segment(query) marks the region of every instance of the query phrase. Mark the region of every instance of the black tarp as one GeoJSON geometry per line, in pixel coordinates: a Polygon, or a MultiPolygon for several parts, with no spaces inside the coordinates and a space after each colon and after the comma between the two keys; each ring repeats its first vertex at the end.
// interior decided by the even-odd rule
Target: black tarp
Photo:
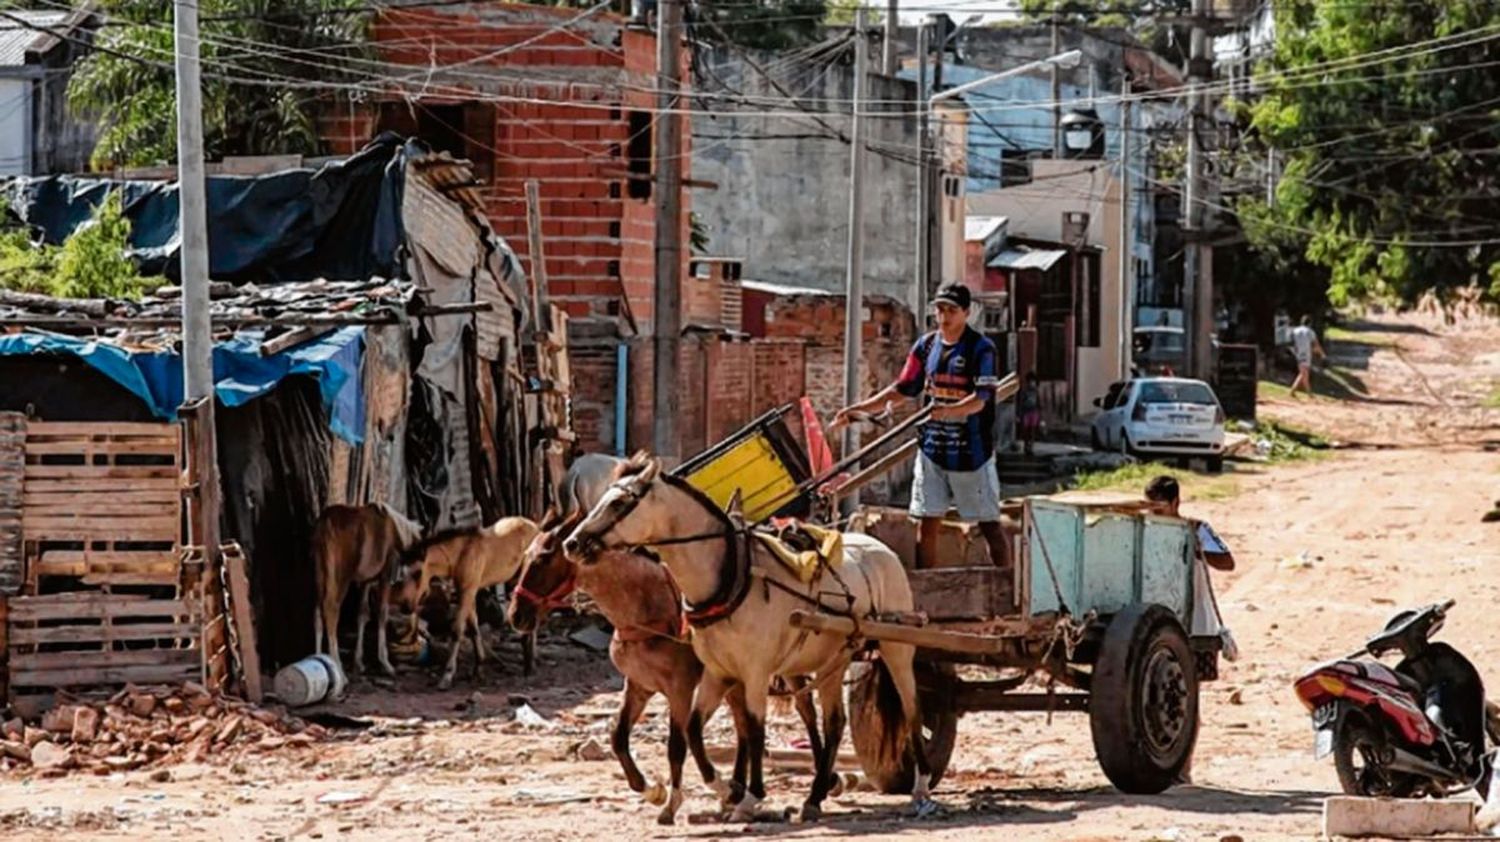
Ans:
{"type": "MultiPolygon", "coordinates": [[[[403,237],[401,211],[406,160],[426,149],[385,132],[353,157],[315,170],[300,169],[259,176],[210,176],[206,185],[211,274],[214,279],[235,282],[273,283],[316,279],[349,280],[401,276],[403,237]]],[[[45,242],[59,244],[90,217],[95,207],[113,190],[122,190],[124,211],[132,226],[132,255],[145,274],[179,277],[177,181],[125,181],[65,175],[14,179],[2,191],[13,213],[32,227],[45,242]]]]}

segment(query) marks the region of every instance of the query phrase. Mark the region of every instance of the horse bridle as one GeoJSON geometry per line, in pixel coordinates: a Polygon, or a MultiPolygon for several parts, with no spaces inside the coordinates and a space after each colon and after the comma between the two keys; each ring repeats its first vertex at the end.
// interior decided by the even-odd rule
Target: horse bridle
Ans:
{"type": "Polygon", "coordinates": [[[557,608],[564,607],[568,604],[568,598],[577,588],[577,566],[569,561],[569,575],[554,588],[545,595],[539,595],[525,587],[523,582],[518,582],[512,592],[515,598],[528,602],[538,611],[549,611],[557,608]]]}

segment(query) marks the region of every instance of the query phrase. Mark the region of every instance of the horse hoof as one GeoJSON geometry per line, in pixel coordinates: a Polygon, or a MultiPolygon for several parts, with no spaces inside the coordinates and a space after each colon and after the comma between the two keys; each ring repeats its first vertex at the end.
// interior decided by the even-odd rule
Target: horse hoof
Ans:
{"type": "Polygon", "coordinates": [[[659,825],[668,826],[672,826],[675,822],[675,815],[682,805],[684,798],[680,790],[674,789],[670,797],[658,816],[657,821],[659,825]]]}
{"type": "Polygon", "coordinates": [[[828,797],[837,798],[843,794],[845,787],[843,776],[835,773],[832,777],[833,778],[828,793],[828,797]]]}
{"type": "Polygon", "coordinates": [[[454,680],[452,676],[444,676],[438,683],[437,688],[441,691],[451,690],[454,680]]]}
{"type": "Polygon", "coordinates": [[[803,823],[813,823],[818,822],[821,818],[822,812],[820,807],[811,803],[803,803],[799,817],[799,821],[803,823]]]}
{"type": "Polygon", "coordinates": [[[717,797],[722,808],[727,809],[735,803],[734,793],[730,783],[720,777],[706,784],[712,793],[717,797]]]}
{"type": "Polygon", "coordinates": [[[754,819],[761,800],[751,794],[747,793],[735,808],[731,814],[729,821],[733,823],[749,823],[754,819]]]}
{"type": "Polygon", "coordinates": [[[645,789],[642,794],[643,800],[654,806],[661,806],[667,802],[668,794],[666,787],[660,782],[655,782],[650,787],[645,789]]]}

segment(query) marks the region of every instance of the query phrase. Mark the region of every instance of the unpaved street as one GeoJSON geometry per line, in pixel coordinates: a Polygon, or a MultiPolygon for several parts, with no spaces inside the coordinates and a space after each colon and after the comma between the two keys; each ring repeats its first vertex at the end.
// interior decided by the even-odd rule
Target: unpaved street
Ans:
{"type": "MultiPolygon", "coordinates": [[[[809,838],[878,837],[1111,840],[1316,838],[1322,797],[1337,787],[1331,763],[1313,763],[1307,714],[1290,693],[1291,678],[1311,662],[1348,651],[1399,607],[1452,597],[1460,601],[1441,636],[1464,649],[1491,681],[1500,681],[1500,646],[1493,637],[1493,607],[1500,598],[1500,524],[1481,524],[1481,517],[1500,497],[1500,430],[1495,411],[1475,408],[1500,379],[1489,350],[1500,348],[1500,329],[1473,326],[1435,337],[1403,327],[1370,334],[1401,345],[1335,346],[1335,362],[1354,364],[1366,397],[1337,402],[1271,402],[1265,410],[1348,441],[1382,445],[1345,450],[1328,459],[1274,467],[1239,466],[1237,495],[1209,503],[1187,502],[1188,513],[1210,520],[1236,551],[1240,570],[1217,579],[1219,600],[1244,656],[1204,691],[1203,724],[1194,770],[1195,784],[1149,798],[1122,796],[1108,786],[1093,759],[1086,720],[1079,715],[973,715],[962,721],[951,772],[936,792],[944,812],[921,823],[902,818],[904,799],[859,793],[832,801],[816,826],[689,823],[713,805],[699,785],[672,829],[655,825],[655,810],[627,792],[615,761],[592,751],[608,744],[608,719],[619,684],[600,657],[559,641],[546,648],[544,671],[529,681],[490,669],[475,699],[473,686],[442,694],[427,692],[428,675],[405,676],[401,696],[367,685],[342,710],[416,717],[310,748],[212,759],[206,766],[176,766],[164,783],[140,771],[110,778],[8,779],[0,787],[0,831],[16,838],[613,839],[787,835],[809,838]],[[511,721],[512,694],[522,694],[551,724],[529,728],[511,721]]],[[[635,739],[645,770],[659,776],[665,769],[659,701],[635,739]]],[[[800,804],[808,777],[792,770],[772,777],[770,802],[777,807],[800,804]]],[[[783,747],[794,732],[782,716],[772,742],[783,747]]]]}

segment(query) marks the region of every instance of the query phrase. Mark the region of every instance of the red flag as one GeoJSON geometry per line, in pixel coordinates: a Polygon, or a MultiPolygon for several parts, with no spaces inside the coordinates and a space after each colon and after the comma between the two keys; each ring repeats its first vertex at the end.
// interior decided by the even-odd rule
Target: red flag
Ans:
{"type": "Polygon", "coordinates": [[[810,465],[813,475],[816,476],[830,469],[834,464],[834,459],[816,412],[809,397],[803,396],[800,400],[800,405],[810,465]]]}

